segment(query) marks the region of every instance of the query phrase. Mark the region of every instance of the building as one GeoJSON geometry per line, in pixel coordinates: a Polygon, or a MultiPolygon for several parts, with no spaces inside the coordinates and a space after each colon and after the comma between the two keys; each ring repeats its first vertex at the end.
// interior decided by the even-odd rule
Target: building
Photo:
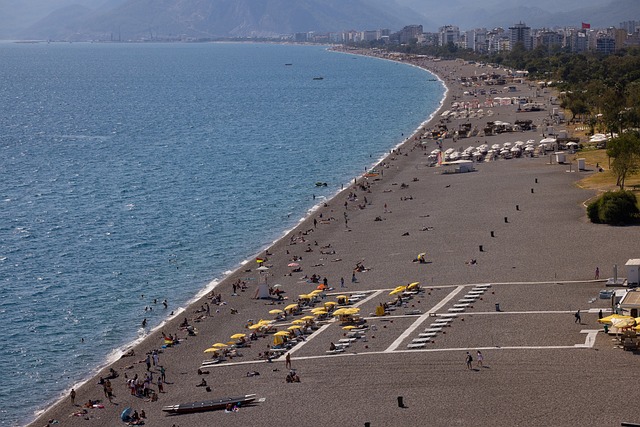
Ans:
{"type": "Polygon", "coordinates": [[[536,34],[535,41],[535,46],[542,46],[547,49],[551,49],[553,47],[562,47],[564,39],[563,35],[555,31],[547,30],[541,30],[536,34]]]}
{"type": "Polygon", "coordinates": [[[459,27],[451,25],[447,25],[439,28],[439,46],[446,46],[452,44],[457,45],[460,39],[460,32],[459,27]]]}
{"type": "Polygon", "coordinates": [[[509,28],[509,41],[512,50],[516,44],[521,43],[524,45],[524,50],[531,50],[533,47],[533,41],[531,35],[531,28],[524,23],[520,22],[514,26],[509,28]]]}
{"type": "Polygon", "coordinates": [[[423,28],[422,25],[410,25],[405,27],[397,33],[399,44],[405,44],[409,43],[413,41],[417,41],[421,36],[423,32],[423,28]]]}
{"type": "Polygon", "coordinates": [[[610,33],[602,32],[596,36],[596,43],[595,50],[600,53],[605,54],[605,55],[614,53],[616,49],[616,40],[614,36],[609,34],[610,33]]]}
{"type": "Polygon", "coordinates": [[[633,34],[640,30],[640,22],[638,21],[624,21],[619,24],[619,28],[622,29],[626,30],[627,34],[633,34]]]}

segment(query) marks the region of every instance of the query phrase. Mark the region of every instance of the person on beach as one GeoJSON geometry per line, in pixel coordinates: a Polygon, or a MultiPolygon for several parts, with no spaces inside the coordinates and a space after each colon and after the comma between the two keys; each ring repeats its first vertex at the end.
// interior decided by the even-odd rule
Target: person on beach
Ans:
{"type": "Polygon", "coordinates": [[[166,372],[164,366],[160,366],[160,377],[165,384],[166,382],[166,372]]]}
{"type": "Polygon", "coordinates": [[[70,392],[70,397],[72,405],[75,406],[75,401],[76,393],[75,389],[72,388],[70,392]]]}
{"type": "Polygon", "coordinates": [[[355,272],[352,273],[352,277],[351,281],[352,283],[356,283],[357,282],[357,278],[356,277],[355,272]]]}
{"type": "Polygon", "coordinates": [[[598,280],[599,278],[599,267],[596,267],[595,274],[595,279],[598,280]]]}
{"type": "Polygon", "coordinates": [[[151,366],[151,357],[149,353],[147,353],[145,360],[146,365],[147,369],[147,371],[149,371],[151,366]]]}
{"type": "Polygon", "coordinates": [[[483,355],[480,350],[477,350],[477,366],[480,368],[484,367],[483,366],[483,355]]]}
{"type": "Polygon", "coordinates": [[[473,358],[469,352],[466,352],[466,364],[468,369],[471,370],[472,368],[472,366],[473,358]]]}
{"type": "Polygon", "coordinates": [[[340,281],[341,285],[341,288],[345,288],[346,287],[344,283],[345,283],[344,281],[344,277],[341,277],[340,281]]]}
{"type": "Polygon", "coordinates": [[[285,359],[285,368],[287,369],[291,369],[291,357],[290,353],[287,353],[285,359]]]}
{"type": "Polygon", "coordinates": [[[573,323],[580,323],[581,325],[581,316],[579,308],[575,314],[574,313],[575,318],[575,322],[573,323]]]}

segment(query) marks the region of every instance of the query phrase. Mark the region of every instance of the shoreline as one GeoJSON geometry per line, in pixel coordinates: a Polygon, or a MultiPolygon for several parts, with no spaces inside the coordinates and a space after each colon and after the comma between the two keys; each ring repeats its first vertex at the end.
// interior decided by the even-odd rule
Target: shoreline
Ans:
{"type": "MultiPolygon", "coordinates": [[[[156,326],[149,330],[147,334],[110,351],[105,360],[89,372],[86,378],[75,383],[70,387],[76,390],[87,385],[98,376],[100,372],[104,371],[119,361],[127,352],[140,346],[154,335],[162,331],[165,325],[177,320],[181,315],[191,309],[213,292],[219,286],[223,285],[232,278],[242,273],[243,268],[260,255],[282,242],[305,223],[310,221],[315,213],[322,209],[324,204],[332,202],[342,194],[348,191],[353,182],[349,181],[342,184],[342,188],[311,207],[306,212],[291,228],[283,230],[280,236],[251,256],[239,262],[235,268],[224,271],[222,277],[214,279],[186,301],[184,306],[177,307],[172,313],[165,318],[156,326]]],[[[449,89],[445,82],[434,72],[418,65],[362,53],[358,53],[336,50],[331,45],[326,49],[332,52],[362,56],[393,62],[418,68],[435,76],[444,88],[444,93],[436,109],[412,131],[411,135],[394,145],[382,156],[367,166],[367,170],[377,167],[392,155],[394,151],[402,147],[422,134],[426,125],[430,123],[443,108],[448,97],[449,89]]],[[[69,397],[65,394],[53,399],[48,406],[33,413],[27,426],[35,426],[44,415],[53,407],[61,404],[69,397]]],[[[360,180],[366,175],[366,171],[354,177],[355,180],[360,180]]]]}
{"type": "MultiPolygon", "coordinates": [[[[599,417],[583,409],[599,407],[600,397],[575,390],[590,390],[585,368],[603,381],[612,374],[599,368],[605,359],[623,367],[629,354],[610,349],[609,338],[600,334],[594,340],[598,353],[574,345],[584,341],[581,329],[594,328],[597,309],[606,308],[606,301],[587,302],[603,284],[592,277],[592,267],[597,261],[602,269],[634,251],[629,234],[640,235],[639,230],[618,230],[586,224],[583,209],[577,206],[587,193],[572,186],[579,173],[569,174],[562,165],[548,165],[545,158],[517,159],[478,164],[478,172],[446,175],[423,164],[435,140],[422,147],[418,134],[439,121],[439,113],[465,91],[459,78],[475,74],[476,68],[453,60],[431,64],[448,89],[442,103],[431,119],[378,163],[382,175],[370,180],[359,177],[362,186],[348,184],[269,247],[268,272],[263,275],[247,262],[216,284],[225,304],[211,307],[220,311],[204,318],[193,310],[209,299],[205,296],[184,311],[199,335],[189,337],[175,316],[165,326],[165,331],[179,335],[181,343],[160,353],[160,364],[167,367],[168,384],[156,403],[129,396],[122,375],[146,375],[141,358],[160,345],[160,337],[149,336],[135,348],[136,355],[112,363],[121,376],[113,380],[117,406],[105,402],[101,388],[88,382],[78,390],[77,402],[100,398],[106,406],[75,418],[68,414],[76,409],[64,398],[29,425],[40,427],[51,417],[66,427],[110,425],[126,405],[147,411],[147,425],[204,427],[211,424],[269,426],[277,419],[296,419],[299,426],[325,424],[346,417],[359,424],[372,419],[381,425],[415,425],[428,417],[436,425],[475,423],[483,425],[511,425],[530,420],[531,401],[543,408],[561,400],[563,410],[553,414],[557,425],[569,425],[581,419],[600,423],[620,415],[624,408],[615,408],[599,417]],[[290,303],[317,286],[304,278],[312,273],[329,278],[331,300],[339,293],[365,293],[363,313],[372,312],[394,286],[419,280],[426,290],[388,318],[369,317],[367,339],[339,356],[325,354],[330,342],[347,335],[336,322],[329,322],[289,352],[302,379],[301,384],[285,384],[283,356],[269,364],[257,355],[271,340],[259,337],[239,358],[208,368],[209,374],[196,373],[205,348],[240,331],[248,319],[268,318],[267,310],[279,308],[280,301],[251,299],[258,279],[281,285],[290,303]],[[432,311],[441,317],[453,303],[448,302],[466,287],[480,283],[494,283],[489,291],[422,352],[397,347],[411,341],[410,331],[432,311]],[[212,412],[179,417],[165,417],[160,406],[242,394],[249,392],[267,400],[234,413],[212,412]],[[464,369],[464,351],[482,348],[488,355],[488,369],[472,373],[464,369]],[[231,294],[229,284],[250,277],[255,280],[245,293],[231,294]],[[583,307],[586,326],[574,324],[571,313],[583,307]],[[348,280],[357,262],[369,267],[352,282],[348,280]],[[394,411],[396,396],[406,396],[409,406],[394,411]],[[293,275],[288,265],[293,255],[303,270],[293,275]],[[416,253],[427,251],[427,264],[411,262],[416,253]],[[212,394],[195,385],[203,378],[213,386],[212,394]],[[341,199],[356,192],[370,200],[358,208],[361,197],[341,199]],[[344,291],[338,283],[341,276],[348,279],[344,291]],[[618,241],[613,249],[601,242],[618,241]],[[260,377],[244,374],[259,369],[260,377]],[[420,316],[405,313],[416,308],[420,316]],[[548,390],[549,381],[554,381],[555,389],[548,390]],[[570,401],[576,392],[577,405],[570,401]],[[530,387],[518,387],[525,380],[530,387]],[[459,399],[467,394],[475,399],[459,399]]],[[[496,107],[495,119],[529,118],[541,121],[547,114],[518,113],[511,107],[496,107]]],[[[492,142],[512,141],[521,135],[504,134],[490,138],[492,142]]],[[[476,137],[453,145],[475,143],[476,137]]],[[[474,123],[481,124],[487,119],[475,118],[474,123]]],[[[517,86],[526,93],[526,84],[517,86]]]]}

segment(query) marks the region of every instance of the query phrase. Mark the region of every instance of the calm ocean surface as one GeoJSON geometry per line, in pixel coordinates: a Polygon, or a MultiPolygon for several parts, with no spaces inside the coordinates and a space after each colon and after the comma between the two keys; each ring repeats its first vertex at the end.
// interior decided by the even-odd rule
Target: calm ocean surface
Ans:
{"type": "Polygon", "coordinates": [[[128,345],[144,335],[140,322],[146,317],[153,328],[169,313],[158,303],[166,298],[175,311],[296,225],[322,197],[329,197],[409,135],[438,107],[445,88],[422,70],[397,63],[325,51],[325,47],[245,44],[0,44],[0,324],[4,332],[1,358],[0,425],[21,425],[32,419],[34,412],[57,399],[128,345]],[[159,301],[152,313],[144,310],[156,297],[159,301]],[[328,187],[315,188],[316,181],[328,182],[328,187]]]}

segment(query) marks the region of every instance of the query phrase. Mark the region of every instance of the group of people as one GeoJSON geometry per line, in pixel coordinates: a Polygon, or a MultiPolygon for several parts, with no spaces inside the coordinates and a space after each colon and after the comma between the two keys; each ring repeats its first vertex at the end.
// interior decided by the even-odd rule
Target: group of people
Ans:
{"type": "MultiPolygon", "coordinates": [[[[466,352],[466,357],[465,361],[466,363],[467,369],[472,370],[473,368],[473,357],[470,352],[466,352]]],[[[477,350],[476,358],[477,362],[477,367],[482,369],[483,365],[483,361],[484,357],[480,350],[477,350]]]]}

